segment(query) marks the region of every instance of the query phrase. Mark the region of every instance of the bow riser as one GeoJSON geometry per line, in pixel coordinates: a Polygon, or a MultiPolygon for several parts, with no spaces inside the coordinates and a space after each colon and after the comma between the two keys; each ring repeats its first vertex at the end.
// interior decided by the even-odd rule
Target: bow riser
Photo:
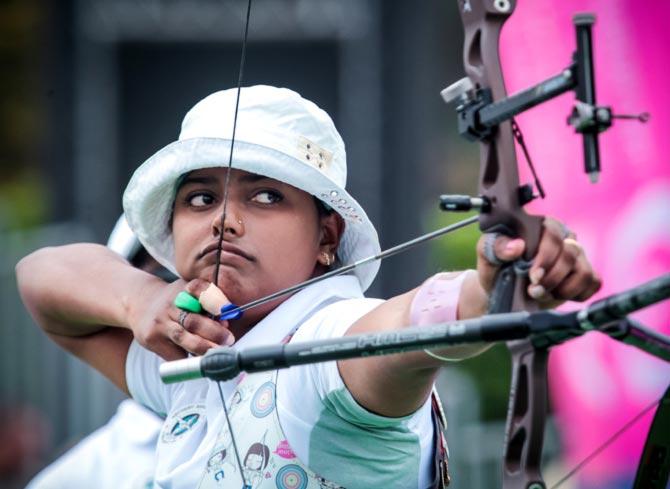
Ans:
{"type": "MultiPolygon", "coordinates": [[[[543,217],[528,215],[522,208],[523,203],[520,197],[520,186],[514,140],[510,121],[505,121],[494,130],[491,137],[480,142],[481,150],[479,191],[491,204],[490,210],[480,215],[480,227],[483,232],[500,232],[511,236],[522,237],[526,242],[525,258],[530,259],[536,253],[539,242],[543,217]]],[[[515,2],[492,1],[484,2],[480,1],[461,1],[461,15],[465,31],[464,58],[465,72],[473,83],[476,91],[489,91],[492,101],[502,100],[507,96],[498,53],[500,33],[504,23],[514,11],[515,2]]],[[[526,307],[525,293],[515,299],[520,307],[526,307]]]]}
{"type": "MultiPolygon", "coordinates": [[[[528,340],[508,343],[512,358],[512,379],[506,431],[503,467],[503,488],[545,488],[540,471],[540,466],[547,405],[547,366],[548,352],[544,350],[537,351],[528,340]]],[[[509,120],[492,129],[490,136],[481,139],[479,192],[491,206],[480,215],[480,227],[483,232],[497,232],[524,239],[526,245],[525,260],[530,260],[537,251],[542,230],[543,216],[529,216],[522,207],[528,200],[522,200],[512,127],[509,120]]],[[[500,63],[498,46],[502,27],[514,10],[516,2],[497,0],[468,0],[459,2],[465,34],[464,55],[465,71],[472,83],[477,97],[494,102],[507,97],[500,63]]],[[[523,310],[537,311],[538,307],[526,294],[527,278],[517,275],[513,265],[507,265],[499,273],[492,297],[492,313],[523,310]]]]}

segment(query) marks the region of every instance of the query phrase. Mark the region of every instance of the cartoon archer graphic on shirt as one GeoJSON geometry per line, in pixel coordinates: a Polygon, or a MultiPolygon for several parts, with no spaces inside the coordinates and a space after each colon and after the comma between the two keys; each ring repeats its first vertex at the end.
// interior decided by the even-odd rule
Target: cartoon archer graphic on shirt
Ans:
{"type": "Polygon", "coordinates": [[[263,471],[267,466],[269,461],[270,453],[268,446],[264,444],[265,438],[264,434],[262,442],[256,442],[250,446],[244,459],[243,466],[244,474],[248,487],[256,487],[263,480],[263,471]]]}

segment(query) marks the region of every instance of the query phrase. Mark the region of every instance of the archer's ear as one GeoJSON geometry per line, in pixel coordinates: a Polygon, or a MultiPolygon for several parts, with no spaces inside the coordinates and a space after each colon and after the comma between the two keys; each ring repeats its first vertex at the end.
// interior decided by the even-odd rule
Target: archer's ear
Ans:
{"type": "Polygon", "coordinates": [[[320,251],[329,253],[336,254],[342,236],[345,228],[345,222],[339,214],[335,212],[330,212],[329,214],[320,216],[321,237],[319,245],[320,251]]]}

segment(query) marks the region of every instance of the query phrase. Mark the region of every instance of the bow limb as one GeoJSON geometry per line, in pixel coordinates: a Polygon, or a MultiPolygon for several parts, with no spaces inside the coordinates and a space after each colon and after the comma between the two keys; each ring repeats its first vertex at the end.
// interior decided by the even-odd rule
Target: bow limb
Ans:
{"type": "MultiPolygon", "coordinates": [[[[529,488],[540,489],[545,487],[540,470],[541,455],[547,407],[547,350],[536,350],[529,341],[509,342],[512,359],[512,381],[505,440],[503,468],[503,488],[529,488]]],[[[483,232],[499,232],[524,239],[526,246],[525,260],[530,261],[537,251],[544,217],[527,215],[521,206],[525,203],[520,185],[512,130],[510,120],[497,125],[488,137],[481,138],[479,192],[489,202],[489,208],[480,215],[480,227],[483,232]]],[[[506,98],[506,93],[498,52],[499,37],[503,25],[514,10],[515,2],[504,0],[487,1],[481,0],[463,0],[459,2],[465,34],[464,53],[464,67],[476,93],[484,100],[493,102],[506,98]]],[[[507,265],[499,273],[492,297],[492,312],[533,311],[539,308],[526,294],[527,279],[515,272],[513,265],[507,265]]]]}

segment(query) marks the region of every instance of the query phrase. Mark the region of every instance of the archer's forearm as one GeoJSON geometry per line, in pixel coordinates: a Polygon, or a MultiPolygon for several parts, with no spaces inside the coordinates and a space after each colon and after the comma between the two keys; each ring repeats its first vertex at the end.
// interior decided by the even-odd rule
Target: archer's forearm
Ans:
{"type": "Polygon", "coordinates": [[[49,334],[65,336],[83,336],[97,332],[108,326],[129,328],[132,310],[146,293],[164,285],[161,280],[128,264],[124,259],[101,245],[85,243],[40,249],[24,258],[16,266],[17,283],[24,304],[38,324],[49,334]]]}
{"type": "MultiPolygon", "coordinates": [[[[374,412],[392,417],[403,416],[415,411],[424,403],[431,390],[438,371],[444,362],[420,350],[401,354],[342,361],[338,362],[340,373],[350,392],[359,403],[374,412]]],[[[428,318],[427,323],[412,314],[413,307],[417,307],[415,299],[422,288],[431,286],[430,282],[425,282],[422,286],[402,295],[390,299],[362,317],[347,330],[348,335],[362,333],[376,333],[400,328],[410,325],[430,324],[434,322],[475,317],[485,313],[488,296],[481,287],[476,273],[464,271],[465,275],[458,273],[441,274],[439,280],[448,285],[443,294],[436,292],[433,297],[444,302],[444,314],[428,318]]],[[[488,346],[479,344],[443,348],[433,351],[440,356],[455,361],[481,353],[488,346]]],[[[430,309],[434,308],[431,301],[430,309]]]]}

